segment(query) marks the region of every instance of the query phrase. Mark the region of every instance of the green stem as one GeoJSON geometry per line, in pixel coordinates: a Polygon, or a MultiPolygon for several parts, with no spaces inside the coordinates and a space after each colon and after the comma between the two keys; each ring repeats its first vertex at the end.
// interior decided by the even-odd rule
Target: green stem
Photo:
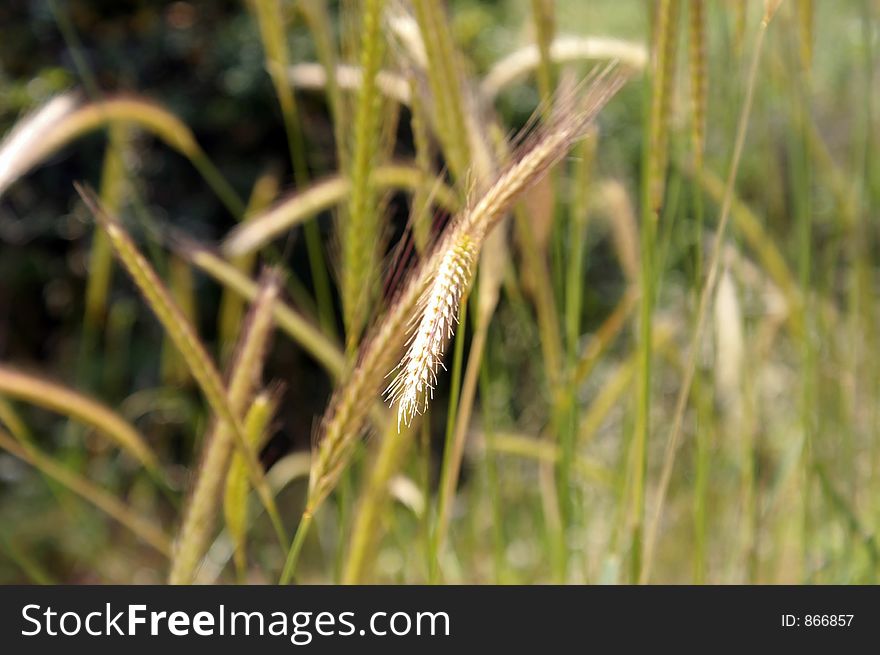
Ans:
{"type": "Polygon", "coordinates": [[[300,554],[312,522],[312,514],[310,510],[306,509],[301,518],[289,550],[282,573],[279,579],[279,584],[284,585],[288,585],[293,578],[300,554]]]}
{"type": "Polygon", "coordinates": [[[456,337],[451,378],[451,383],[443,459],[441,473],[441,489],[435,526],[430,543],[429,583],[436,583],[439,576],[439,558],[448,525],[450,507],[458,476],[458,470],[455,465],[454,448],[455,429],[461,383],[463,364],[464,338],[466,330],[468,304],[466,298],[461,305],[459,333],[456,337]]]}

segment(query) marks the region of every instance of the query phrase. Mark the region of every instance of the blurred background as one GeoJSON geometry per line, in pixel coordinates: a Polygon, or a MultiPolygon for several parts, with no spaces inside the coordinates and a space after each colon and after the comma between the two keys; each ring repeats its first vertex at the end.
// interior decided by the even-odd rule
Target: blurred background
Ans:
{"type": "MultiPolygon", "coordinates": [[[[443,552],[431,547],[450,409],[450,377],[445,374],[428,417],[388,483],[389,498],[376,513],[365,581],[492,583],[564,582],[875,583],[880,567],[875,533],[880,517],[880,334],[878,328],[880,158],[877,75],[880,2],[784,0],[768,30],[754,88],[754,101],[705,329],[694,342],[694,329],[765,2],[680,2],[665,129],[668,146],[665,191],[649,258],[645,248],[644,163],[656,145],[649,126],[657,2],[559,0],[551,3],[553,36],[604,37],[643,55],[646,63],[602,114],[591,147],[579,147],[527,200],[549,279],[569,385],[560,397],[547,378],[539,289],[512,233],[510,263],[489,333],[443,552]],[[640,293],[647,265],[653,278],[652,344],[644,460],[639,457],[640,293]],[[696,367],[666,485],[663,480],[678,398],[692,352],[696,367]],[[641,524],[649,526],[658,501],[663,506],[646,575],[641,524]],[[705,84],[705,113],[694,117],[696,79],[705,84]],[[694,123],[706,125],[701,158],[695,158],[694,123]],[[554,404],[562,396],[572,404],[562,428],[554,404]],[[706,14],[701,34],[692,18],[700,5],[706,14]]],[[[107,184],[109,131],[98,128],[55,150],[0,191],[0,363],[94,397],[134,425],[160,460],[160,480],[94,430],[0,388],[0,425],[16,439],[27,439],[56,466],[92,482],[168,536],[175,533],[210,416],[198,387],[127,276],[115,267],[103,298],[88,300],[95,224],[73,191],[73,183],[107,184]]],[[[254,9],[249,2],[5,0],[0,6],[0,136],[57,95],[75,89],[84,102],[125,95],[152,100],[180,118],[231,191],[246,202],[262,180],[267,204],[297,189],[282,116],[254,9]]],[[[168,569],[163,556],[34,462],[0,450],[0,583],[162,582],[168,569]]],[[[143,130],[130,130],[117,163],[120,215],[219,362],[232,345],[222,319],[224,288],[174,253],[179,234],[214,248],[238,222],[197,165],[143,130]]],[[[301,465],[334,386],[333,380],[299,343],[279,332],[267,357],[264,383],[278,383],[280,401],[260,461],[283,482],[278,504],[291,531],[301,513],[309,470],[301,465]]],[[[450,0],[446,12],[467,83],[476,89],[500,59],[536,41],[535,6],[530,0],[450,0]]],[[[320,281],[301,226],[264,258],[288,268],[286,300],[333,339],[342,342],[333,211],[312,219],[326,264],[320,281]],[[333,311],[329,321],[317,308],[321,284],[328,285],[333,311]]],[[[339,581],[381,436],[369,435],[305,543],[299,570],[303,581],[339,581]]],[[[228,535],[218,529],[199,581],[274,581],[285,557],[254,502],[246,570],[234,570],[228,535]]],[[[295,96],[309,179],[320,179],[339,170],[333,114],[322,89],[297,89],[295,96]]],[[[509,81],[487,104],[508,136],[522,128],[542,102],[541,84],[534,69],[509,81]]],[[[279,2],[291,64],[319,61],[321,52],[296,0],[279,2]]],[[[411,193],[394,190],[383,200],[389,233],[384,278],[391,285],[403,269],[395,259],[413,204],[411,193]]],[[[411,161],[419,154],[408,108],[402,108],[387,140],[387,160],[411,161]]],[[[334,45],[346,63],[358,2],[326,2],[334,45]]],[[[583,76],[596,62],[582,57],[553,68],[583,76]]],[[[399,70],[399,46],[391,37],[383,67],[399,70]]],[[[467,327],[461,342],[465,355],[473,344],[467,327]]]]}

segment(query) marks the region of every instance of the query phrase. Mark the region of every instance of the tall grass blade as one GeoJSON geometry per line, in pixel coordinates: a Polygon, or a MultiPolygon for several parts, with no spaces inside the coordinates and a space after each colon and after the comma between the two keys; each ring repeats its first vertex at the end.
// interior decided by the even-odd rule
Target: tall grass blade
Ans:
{"type": "Polygon", "coordinates": [[[240,420],[229,406],[229,396],[215,367],[192,327],[185,319],[156,274],[145,258],[140,253],[117,219],[105,211],[93,193],[77,185],[77,191],[96,219],[107,233],[116,254],[125,267],[152,310],[187,362],[193,377],[198,383],[217,418],[228,429],[241,452],[245,455],[252,483],[272,521],[280,541],[285,542],[284,530],[273,499],[269,493],[262,470],[256,457],[244,439],[240,420]]]}

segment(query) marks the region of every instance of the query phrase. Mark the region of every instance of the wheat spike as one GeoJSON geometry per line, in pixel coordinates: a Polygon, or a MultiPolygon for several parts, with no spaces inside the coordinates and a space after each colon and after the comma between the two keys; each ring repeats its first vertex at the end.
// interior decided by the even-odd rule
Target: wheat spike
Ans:
{"type": "MultiPolygon", "coordinates": [[[[335,486],[341,471],[345,466],[370,406],[369,400],[376,380],[393,366],[396,349],[404,344],[407,321],[416,320],[420,326],[424,316],[418,303],[440,284],[442,263],[447,261],[453,248],[471,251],[471,263],[475,262],[485,238],[501,220],[514,201],[552,166],[568,153],[572,145],[586,133],[599,111],[627,80],[627,74],[610,65],[588,78],[582,90],[575,92],[576,106],[559,116],[530,139],[517,157],[482,195],[455,218],[430,254],[402,287],[385,316],[366,341],[356,366],[334,395],[325,413],[317,439],[318,447],[312,463],[307,511],[311,514],[335,486]]],[[[460,302],[471,280],[468,275],[460,279],[460,302]]]]}
{"type": "Polygon", "coordinates": [[[466,233],[445,253],[438,267],[436,276],[420,300],[421,309],[416,314],[419,320],[394,379],[384,392],[391,405],[398,403],[398,433],[402,422],[408,427],[414,416],[426,410],[436,384],[438,367],[444,367],[442,360],[447,342],[453,335],[458,319],[460,305],[471,279],[471,269],[477,253],[477,243],[466,233]]]}

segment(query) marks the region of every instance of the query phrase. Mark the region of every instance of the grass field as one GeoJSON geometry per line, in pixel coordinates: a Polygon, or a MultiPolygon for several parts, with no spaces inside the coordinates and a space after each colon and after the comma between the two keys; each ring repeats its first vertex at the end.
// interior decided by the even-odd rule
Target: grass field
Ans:
{"type": "Polygon", "coordinates": [[[0,228],[0,582],[607,583],[877,583],[880,559],[875,533],[880,516],[880,229],[879,4],[872,0],[813,1],[397,0],[250,0],[208,8],[189,2],[113,4],[48,0],[0,9],[0,228]]]}

